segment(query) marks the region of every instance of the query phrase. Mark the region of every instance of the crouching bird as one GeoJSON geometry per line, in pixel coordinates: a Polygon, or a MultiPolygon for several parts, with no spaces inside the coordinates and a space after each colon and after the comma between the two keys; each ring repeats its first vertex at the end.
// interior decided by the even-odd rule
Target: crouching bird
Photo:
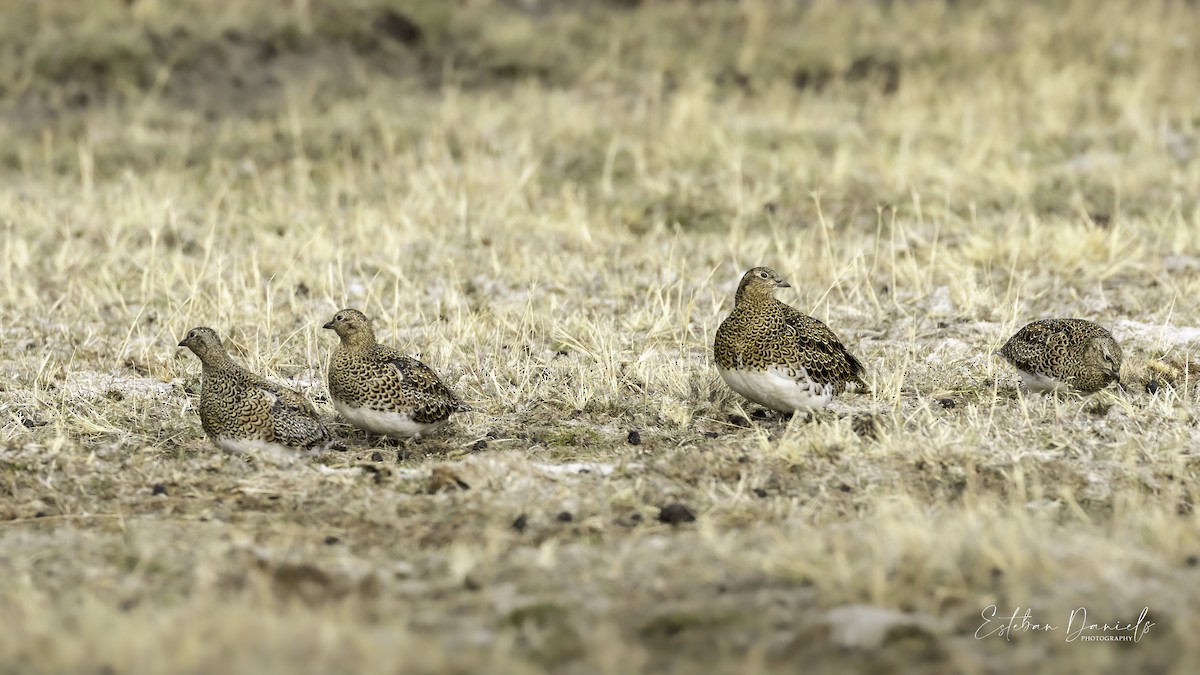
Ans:
{"type": "Polygon", "coordinates": [[[203,430],[218,448],[233,453],[251,453],[256,450],[320,450],[334,445],[334,440],[311,403],[303,394],[254,374],[238,364],[229,356],[216,332],[212,328],[199,327],[191,329],[178,346],[188,348],[200,359],[202,366],[202,381],[199,410],[203,430]]]}
{"type": "Polygon", "coordinates": [[[825,324],[776,299],[775,290],[791,286],[770,267],[756,267],[746,272],[739,283],[732,312],[719,327],[714,341],[714,356],[719,374],[730,388],[751,401],[780,412],[812,411],[827,406],[836,394],[852,386],[866,390],[863,367],[825,324]]]}
{"type": "Polygon", "coordinates": [[[435,372],[423,363],[392,348],[378,343],[368,318],[361,311],[343,308],[323,328],[333,330],[341,340],[331,356],[328,372],[328,385],[334,407],[351,424],[369,432],[399,439],[406,439],[429,433],[445,423],[452,413],[465,412],[472,410],[443,384],[435,372]]]}
{"type": "Polygon", "coordinates": [[[997,353],[1018,370],[1027,389],[1034,392],[1048,392],[1071,389],[1084,393],[1094,393],[1114,382],[1120,383],[1120,371],[1122,363],[1122,350],[1109,331],[1087,319],[1054,319],[1033,321],[1015,333],[997,353]]]}

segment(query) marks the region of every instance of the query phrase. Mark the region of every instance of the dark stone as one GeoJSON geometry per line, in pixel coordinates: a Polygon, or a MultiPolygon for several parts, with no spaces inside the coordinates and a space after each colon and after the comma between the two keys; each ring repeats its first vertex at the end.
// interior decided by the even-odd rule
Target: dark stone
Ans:
{"type": "Polygon", "coordinates": [[[627,440],[628,444],[633,445],[642,445],[642,440],[639,432],[635,430],[628,431],[627,440]]]}
{"type": "Polygon", "coordinates": [[[374,451],[371,455],[371,461],[376,462],[380,462],[385,461],[382,452],[378,451],[374,451]]]}
{"type": "Polygon", "coordinates": [[[759,487],[753,489],[754,494],[760,498],[764,498],[768,496],[768,492],[764,489],[759,487]]]}
{"type": "Polygon", "coordinates": [[[377,31],[406,46],[412,46],[420,43],[423,38],[423,30],[414,22],[403,14],[391,9],[385,9],[372,21],[372,27],[377,31]]]}
{"type": "Polygon", "coordinates": [[[740,415],[728,415],[727,421],[731,424],[735,426],[742,427],[750,427],[750,421],[746,418],[740,415]]]}
{"type": "Polygon", "coordinates": [[[330,535],[331,536],[326,536],[324,540],[324,544],[333,546],[337,544],[341,541],[339,537],[330,535]]]}
{"type": "Polygon", "coordinates": [[[527,518],[526,514],[522,513],[514,520],[512,524],[512,528],[518,532],[522,532],[526,529],[527,525],[527,518]]]}
{"type": "Polygon", "coordinates": [[[872,440],[877,437],[879,426],[879,422],[877,418],[870,414],[860,414],[853,419],[851,426],[855,434],[861,438],[868,440],[872,440]]]}
{"type": "Polygon", "coordinates": [[[556,519],[560,522],[572,522],[573,516],[569,511],[564,511],[557,514],[556,519]]]}
{"type": "Polygon", "coordinates": [[[472,447],[473,450],[478,451],[486,449],[488,446],[487,440],[480,439],[473,444],[472,447]]]}
{"type": "Polygon", "coordinates": [[[168,494],[168,490],[164,484],[158,483],[153,485],[152,490],[152,495],[156,496],[160,495],[167,496],[168,494]]]}
{"type": "Polygon", "coordinates": [[[951,398],[943,398],[938,400],[938,402],[942,407],[947,409],[951,409],[956,407],[956,402],[951,398]]]}
{"type": "Polygon", "coordinates": [[[658,519],[661,522],[677,526],[682,523],[694,522],[696,519],[694,512],[688,507],[680,503],[673,503],[666,506],[661,507],[658,519]]]}
{"type": "Polygon", "coordinates": [[[1155,394],[1162,388],[1160,384],[1157,380],[1152,379],[1146,383],[1146,391],[1150,394],[1155,394]]]}

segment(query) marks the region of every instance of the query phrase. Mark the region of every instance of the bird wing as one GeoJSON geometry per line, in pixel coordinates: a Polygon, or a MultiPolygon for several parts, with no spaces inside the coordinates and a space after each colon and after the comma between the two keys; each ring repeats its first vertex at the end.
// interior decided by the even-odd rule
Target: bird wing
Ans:
{"type": "Polygon", "coordinates": [[[310,448],[329,443],[333,438],[320,419],[315,407],[302,393],[248,372],[256,410],[260,410],[262,415],[267,421],[274,441],[286,446],[296,448],[310,448]]]}
{"type": "Polygon", "coordinates": [[[833,332],[821,321],[797,311],[786,319],[786,329],[795,341],[797,362],[805,368],[809,376],[817,382],[833,384],[840,387],[851,382],[865,389],[866,385],[862,378],[866,371],[860,361],[850,353],[833,332]]]}
{"type": "Polygon", "coordinates": [[[419,360],[404,354],[394,348],[378,345],[373,355],[379,362],[387,364],[393,376],[398,378],[397,395],[405,397],[404,401],[396,400],[397,405],[409,406],[413,407],[413,420],[420,422],[436,422],[446,419],[451,412],[459,412],[471,409],[461,402],[441,381],[435,372],[419,360]]]}
{"type": "Polygon", "coordinates": [[[311,402],[300,392],[256,375],[250,374],[253,386],[269,394],[275,398],[274,406],[279,406],[305,416],[316,419],[319,415],[311,402]]]}
{"type": "Polygon", "coordinates": [[[1000,351],[1002,355],[1018,368],[1030,372],[1039,372],[1045,369],[1029,357],[1036,355],[1058,352],[1068,348],[1072,339],[1067,328],[1052,321],[1036,321],[1025,326],[1010,338],[1000,351]]]}

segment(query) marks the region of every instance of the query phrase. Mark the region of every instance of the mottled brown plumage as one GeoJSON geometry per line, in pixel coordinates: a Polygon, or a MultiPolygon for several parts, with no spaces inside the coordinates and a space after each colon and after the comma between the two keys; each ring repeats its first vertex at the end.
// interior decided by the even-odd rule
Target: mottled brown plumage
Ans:
{"type": "Polygon", "coordinates": [[[190,349],[202,362],[202,383],[199,408],[202,427],[211,440],[221,449],[232,452],[244,452],[267,446],[278,446],[294,449],[315,449],[329,446],[333,440],[311,403],[300,393],[265,379],[245,369],[230,358],[214,330],[197,326],[178,345],[190,349]]]}
{"type": "Polygon", "coordinates": [[[849,384],[865,389],[863,366],[844,346],[825,324],[775,299],[775,289],[791,286],[769,267],[756,267],[746,272],[738,287],[733,310],[717,331],[714,346],[714,357],[720,374],[730,387],[752,401],[782,412],[821,408],[829,403],[835,393],[843,392],[849,384]]]}
{"type": "Polygon", "coordinates": [[[451,413],[470,411],[470,407],[461,402],[440,380],[434,371],[418,360],[377,342],[369,320],[359,310],[343,309],[323,326],[338,333],[340,341],[330,360],[328,381],[331,398],[339,413],[354,425],[372,432],[398,438],[407,438],[428,432],[445,422],[451,413]]]}
{"type": "Polygon", "coordinates": [[[1019,370],[1026,385],[1031,391],[1050,391],[1062,388],[1069,388],[1088,393],[1095,392],[1119,380],[1122,353],[1119,345],[1108,331],[1093,322],[1081,319],[1046,319],[1032,322],[1013,335],[997,353],[1019,370]]]}

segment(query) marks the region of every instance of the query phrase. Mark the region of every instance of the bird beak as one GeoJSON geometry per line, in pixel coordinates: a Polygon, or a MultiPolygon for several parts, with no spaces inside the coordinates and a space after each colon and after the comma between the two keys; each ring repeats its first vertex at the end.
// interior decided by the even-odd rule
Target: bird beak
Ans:
{"type": "Polygon", "coordinates": [[[187,338],[185,338],[179,342],[178,346],[181,347],[186,347],[187,345],[187,338]]]}
{"type": "Polygon", "coordinates": [[[776,278],[776,288],[788,288],[792,285],[786,281],[782,279],[776,278]]]}
{"type": "Polygon", "coordinates": [[[333,329],[334,327],[334,322],[332,321],[328,321],[330,322],[326,322],[323,326],[324,329],[333,329]]]}

